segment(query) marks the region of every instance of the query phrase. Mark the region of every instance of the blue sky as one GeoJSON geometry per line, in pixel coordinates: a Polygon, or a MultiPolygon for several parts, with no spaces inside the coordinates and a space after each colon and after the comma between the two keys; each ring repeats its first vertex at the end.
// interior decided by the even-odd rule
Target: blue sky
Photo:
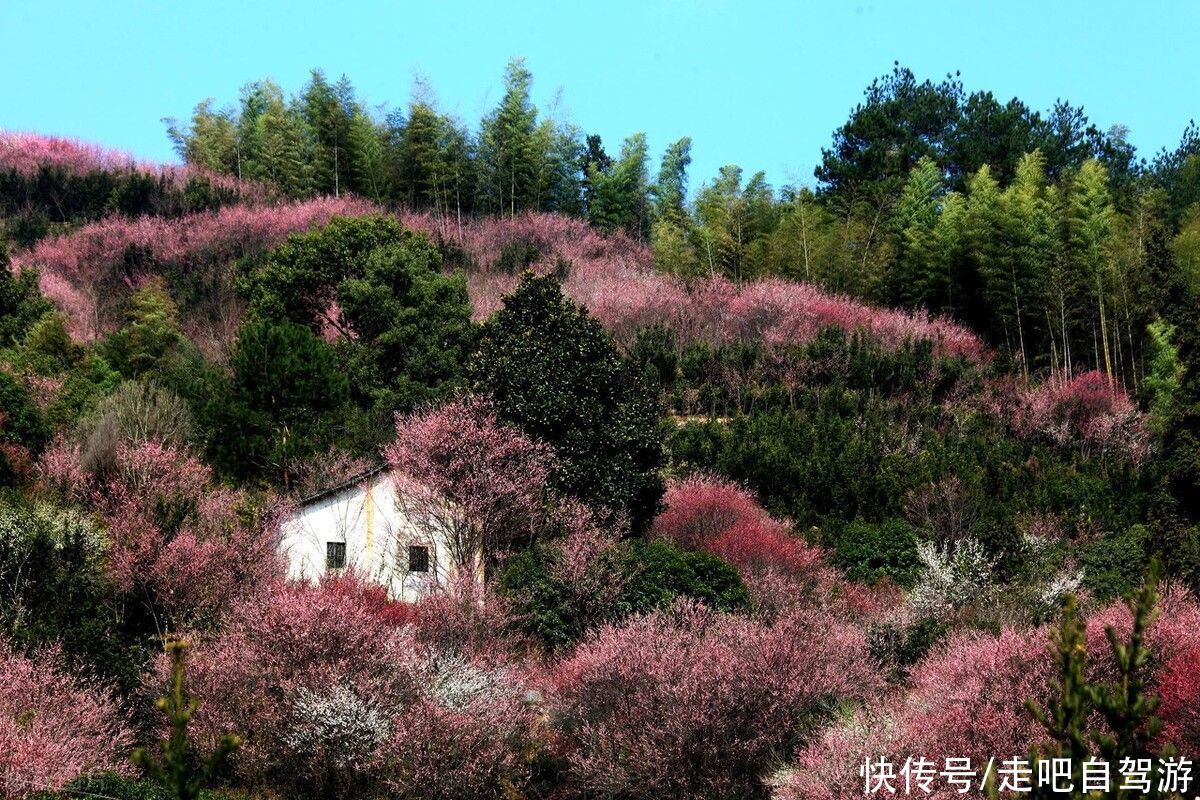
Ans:
{"type": "Polygon", "coordinates": [[[312,66],[348,76],[371,104],[405,104],[415,73],[428,77],[443,107],[473,124],[499,98],[502,69],[510,55],[524,55],[535,77],[534,99],[543,109],[561,89],[559,111],[587,131],[600,133],[612,154],[625,134],[645,130],[654,154],[680,135],[693,136],[692,188],[728,162],[766,171],[772,183],[809,182],[820,152],[869,82],[899,60],[924,78],[959,70],[968,90],[988,87],[1002,99],[1017,95],[1035,108],[1048,108],[1059,96],[1081,105],[1099,125],[1125,124],[1142,155],[1176,144],[1189,118],[1200,115],[1200,2],[1014,2],[862,0],[795,2],[644,0],[628,2],[331,2],[327,0],[163,2],[0,0],[0,127],[78,136],[160,160],[174,159],[159,118],[188,115],[195,102],[210,95],[229,103],[247,80],[271,76],[290,92],[300,87],[312,66]]]}

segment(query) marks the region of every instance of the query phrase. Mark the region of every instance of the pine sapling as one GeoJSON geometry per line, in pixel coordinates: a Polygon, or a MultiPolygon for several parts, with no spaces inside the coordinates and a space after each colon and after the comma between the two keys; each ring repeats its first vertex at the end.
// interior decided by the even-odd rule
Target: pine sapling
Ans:
{"type": "Polygon", "coordinates": [[[187,694],[185,683],[185,662],[188,645],[187,641],[172,641],[165,646],[172,660],[171,686],[170,693],[156,701],[156,707],[166,715],[171,729],[168,739],[161,744],[161,759],[152,758],[144,747],[133,752],[133,760],[149,777],[165,786],[176,800],[198,800],[204,787],[217,775],[240,742],[237,736],[227,733],[219,741],[215,750],[206,760],[194,757],[193,746],[188,737],[188,726],[198,706],[198,702],[187,694]]]}

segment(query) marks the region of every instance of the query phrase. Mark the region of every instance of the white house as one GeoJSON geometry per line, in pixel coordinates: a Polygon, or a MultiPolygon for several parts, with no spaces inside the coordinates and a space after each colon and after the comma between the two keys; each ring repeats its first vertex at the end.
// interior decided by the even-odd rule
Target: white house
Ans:
{"type": "MultiPolygon", "coordinates": [[[[288,578],[310,580],[351,568],[384,586],[392,598],[411,602],[428,593],[444,588],[457,578],[463,567],[458,566],[448,542],[436,541],[435,526],[419,524],[402,509],[396,477],[389,468],[379,467],[300,501],[296,509],[281,525],[281,549],[288,562],[288,578]]],[[[475,580],[483,579],[479,559],[472,559],[475,563],[469,566],[475,580]]]]}

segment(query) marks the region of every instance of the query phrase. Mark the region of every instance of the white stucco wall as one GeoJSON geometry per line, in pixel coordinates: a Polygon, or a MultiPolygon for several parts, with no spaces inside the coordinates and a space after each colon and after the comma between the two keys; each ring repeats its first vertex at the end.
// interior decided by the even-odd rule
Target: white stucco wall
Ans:
{"type": "Polygon", "coordinates": [[[282,524],[281,549],[287,560],[289,579],[316,580],[326,573],[327,542],[343,542],[346,546],[346,569],[352,568],[384,586],[393,598],[410,602],[447,585],[457,572],[444,542],[430,541],[400,513],[397,507],[395,482],[390,472],[382,471],[366,477],[360,483],[329,494],[301,507],[282,524]],[[429,571],[423,574],[408,571],[408,548],[411,544],[429,547],[429,571]]]}

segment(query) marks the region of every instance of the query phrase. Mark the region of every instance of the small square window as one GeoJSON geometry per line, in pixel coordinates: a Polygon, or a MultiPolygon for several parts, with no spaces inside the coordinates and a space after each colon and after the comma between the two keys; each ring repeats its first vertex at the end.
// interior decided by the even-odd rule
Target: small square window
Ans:
{"type": "Polygon", "coordinates": [[[326,557],[326,567],[331,570],[344,568],[346,563],[346,544],[343,542],[327,542],[326,557]]]}
{"type": "Polygon", "coordinates": [[[410,546],[408,549],[408,563],[410,572],[429,572],[429,548],[425,546],[410,546]]]}

